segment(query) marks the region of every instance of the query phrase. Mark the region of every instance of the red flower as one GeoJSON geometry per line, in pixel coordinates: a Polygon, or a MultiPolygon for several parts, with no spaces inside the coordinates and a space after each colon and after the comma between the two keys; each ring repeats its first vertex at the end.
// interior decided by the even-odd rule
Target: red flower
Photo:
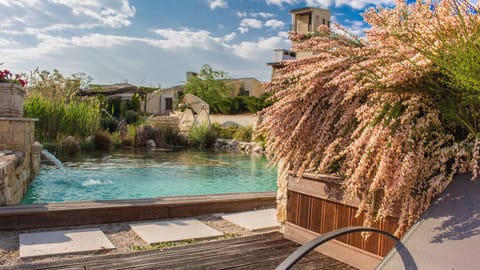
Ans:
{"type": "Polygon", "coordinates": [[[14,78],[13,75],[10,71],[5,69],[6,70],[1,71],[0,69],[0,82],[5,82],[18,84],[24,87],[26,86],[28,82],[26,80],[22,79],[22,75],[20,74],[16,74],[14,78]]]}

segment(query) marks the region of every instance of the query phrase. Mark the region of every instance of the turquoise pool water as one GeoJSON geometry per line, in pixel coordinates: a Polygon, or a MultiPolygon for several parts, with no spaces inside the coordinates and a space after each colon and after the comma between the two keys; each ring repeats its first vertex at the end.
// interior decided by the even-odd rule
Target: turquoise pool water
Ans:
{"type": "Polygon", "coordinates": [[[69,159],[60,157],[65,167],[65,173],[53,166],[43,166],[39,175],[31,184],[22,201],[23,204],[54,202],[97,200],[148,198],[154,197],[247,192],[272,191],[276,189],[276,180],[277,170],[273,168],[267,168],[267,160],[263,157],[226,153],[187,151],[161,152],[156,151],[140,152],[123,151],[107,154],[91,154],[69,159]]]}

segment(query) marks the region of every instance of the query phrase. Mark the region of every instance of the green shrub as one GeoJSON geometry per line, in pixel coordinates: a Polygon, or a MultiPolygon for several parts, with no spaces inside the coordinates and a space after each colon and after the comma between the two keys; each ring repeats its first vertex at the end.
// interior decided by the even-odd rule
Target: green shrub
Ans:
{"type": "Polygon", "coordinates": [[[139,121],[139,113],[136,112],[132,110],[127,110],[125,114],[125,122],[126,120],[127,124],[131,124],[135,123],[139,121]]]}
{"type": "Polygon", "coordinates": [[[251,142],[253,133],[253,128],[250,126],[246,126],[248,127],[238,127],[234,134],[233,133],[233,138],[239,141],[251,142]]]}
{"type": "Polygon", "coordinates": [[[44,149],[52,153],[58,152],[57,151],[59,147],[60,146],[56,143],[52,142],[43,142],[42,145],[43,149],[44,149]]]}
{"type": "Polygon", "coordinates": [[[243,101],[245,105],[245,110],[250,112],[253,113],[260,111],[269,106],[273,104],[273,101],[269,100],[270,96],[269,94],[263,94],[260,98],[252,97],[244,97],[243,101]]]}
{"type": "Polygon", "coordinates": [[[73,155],[79,152],[81,149],[79,142],[72,136],[66,136],[68,137],[64,138],[61,144],[61,151],[69,155],[73,155]]]}
{"type": "Polygon", "coordinates": [[[122,144],[123,146],[122,140],[122,136],[119,132],[115,132],[111,134],[111,140],[113,148],[121,148],[122,144]]]}
{"type": "Polygon", "coordinates": [[[95,136],[87,136],[84,140],[80,142],[80,146],[82,150],[87,150],[91,151],[95,150],[95,136]]]}
{"type": "Polygon", "coordinates": [[[169,146],[180,145],[184,145],[185,143],[183,138],[180,134],[178,128],[174,128],[168,125],[162,125],[159,127],[163,134],[165,143],[169,146]]]}
{"type": "Polygon", "coordinates": [[[100,120],[100,125],[102,129],[110,132],[115,132],[117,129],[119,122],[109,116],[105,115],[103,115],[100,120]]]}
{"type": "Polygon", "coordinates": [[[233,137],[233,135],[237,128],[236,126],[224,127],[221,124],[217,123],[212,123],[210,127],[215,134],[217,134],[218,138],[227,139],[232,139],[233,137]]]}
{"type": "Polygon", "coordinates": [[[211,148],[215,142],[218,136],[218,135],[215,129],[210,127],[210,126],[205,125],[203,126],[195,126],[191,128],[188,134],[188,144],[192,147],[199,148],[197,149],[202,149],[211,148]]]}
{"type": "Polygon", "coordinates": [[[231,97],[219,98],[209,103],[210,107],[210,111],[213,113],[232,114],[236,114],[248,112],[254,113],[259,111],[273,104],[273,101],[268,100],[270,96],[269,94],[264,94],[259,98],[251,96],[241,96],[231,97]]]}
{"type": "Polygon", "coordinates": [[[160,129],[152,126],[150,125],[144,125],[142,126],[141,126],[136,129],[136,133],[134,137],[135,139],[135,145],[138,146],[145,146],[147,141],[150,140],[154,140],[156,146],[163,146],[166,144],[162,133],[160,129]]]}
{"type": "Polygon", "coordinates": [[[99,131],[101,132],[97,132],[94,136],[94,140],[95,148],[96,150],[107,151],[111,149],[112,147],[112,141],[111,137],[109,133],[105,131],[99,131]]]}

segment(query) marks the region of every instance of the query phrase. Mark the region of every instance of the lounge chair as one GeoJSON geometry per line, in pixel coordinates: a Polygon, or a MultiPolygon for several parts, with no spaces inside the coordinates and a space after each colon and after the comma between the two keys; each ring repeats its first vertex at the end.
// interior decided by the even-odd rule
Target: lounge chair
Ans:
{"type": "Polygon", "coordinates": [[[432,204],[428,211],[414,224],[400,240],[388,233],[374,228],[356,227],[343,228],[327,233],[308,242],[294,252],[278,266],[277,270],[289,269],[306,254],[319,245],[344,234],[363,231],[383,234],[398,241],[395,247],[385,256],[376,269],[406,269],[410,270],[423,269],[447,270],[458,269],[480,269],[480,211],[480,184],[478,180],[472,181],[469,175],[458,175],[432,204]]]}

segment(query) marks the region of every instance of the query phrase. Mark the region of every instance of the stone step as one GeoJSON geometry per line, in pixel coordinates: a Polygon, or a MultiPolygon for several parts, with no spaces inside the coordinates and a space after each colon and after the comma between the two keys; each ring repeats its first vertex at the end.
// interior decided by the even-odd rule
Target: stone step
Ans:
{"type": "Polygon", "coordinates": [[[19,244],[20,258],[34,257],[56,255],[77,253],[110,249],[115,249],[114,245],[110,242],[101,230],[97,228],[91,228],[87,229],[67,230],[30,233],[23,233],[19,234],[19,244]]]}
{"type": "Polygon", "coordinates": [[[229,214],[222,215],[221,217],[226,220],[239,226],[251,231],[256,231],[271,230],[278,229],[280,225],[277,220],[276,213],[276,209],[272,208],[268,209],[249,211],[229,214]]]}
{"type": "Polygon", "coordinates": [[[154,222],[148,222],[129,224],[133,231],[145,241],[150,244],[156,243],[176,241],[198,239],[205,239],[218,237],[224,234],[210,227],[196,219],[180,219],[178,220],[174,220],[154,222]]]}

